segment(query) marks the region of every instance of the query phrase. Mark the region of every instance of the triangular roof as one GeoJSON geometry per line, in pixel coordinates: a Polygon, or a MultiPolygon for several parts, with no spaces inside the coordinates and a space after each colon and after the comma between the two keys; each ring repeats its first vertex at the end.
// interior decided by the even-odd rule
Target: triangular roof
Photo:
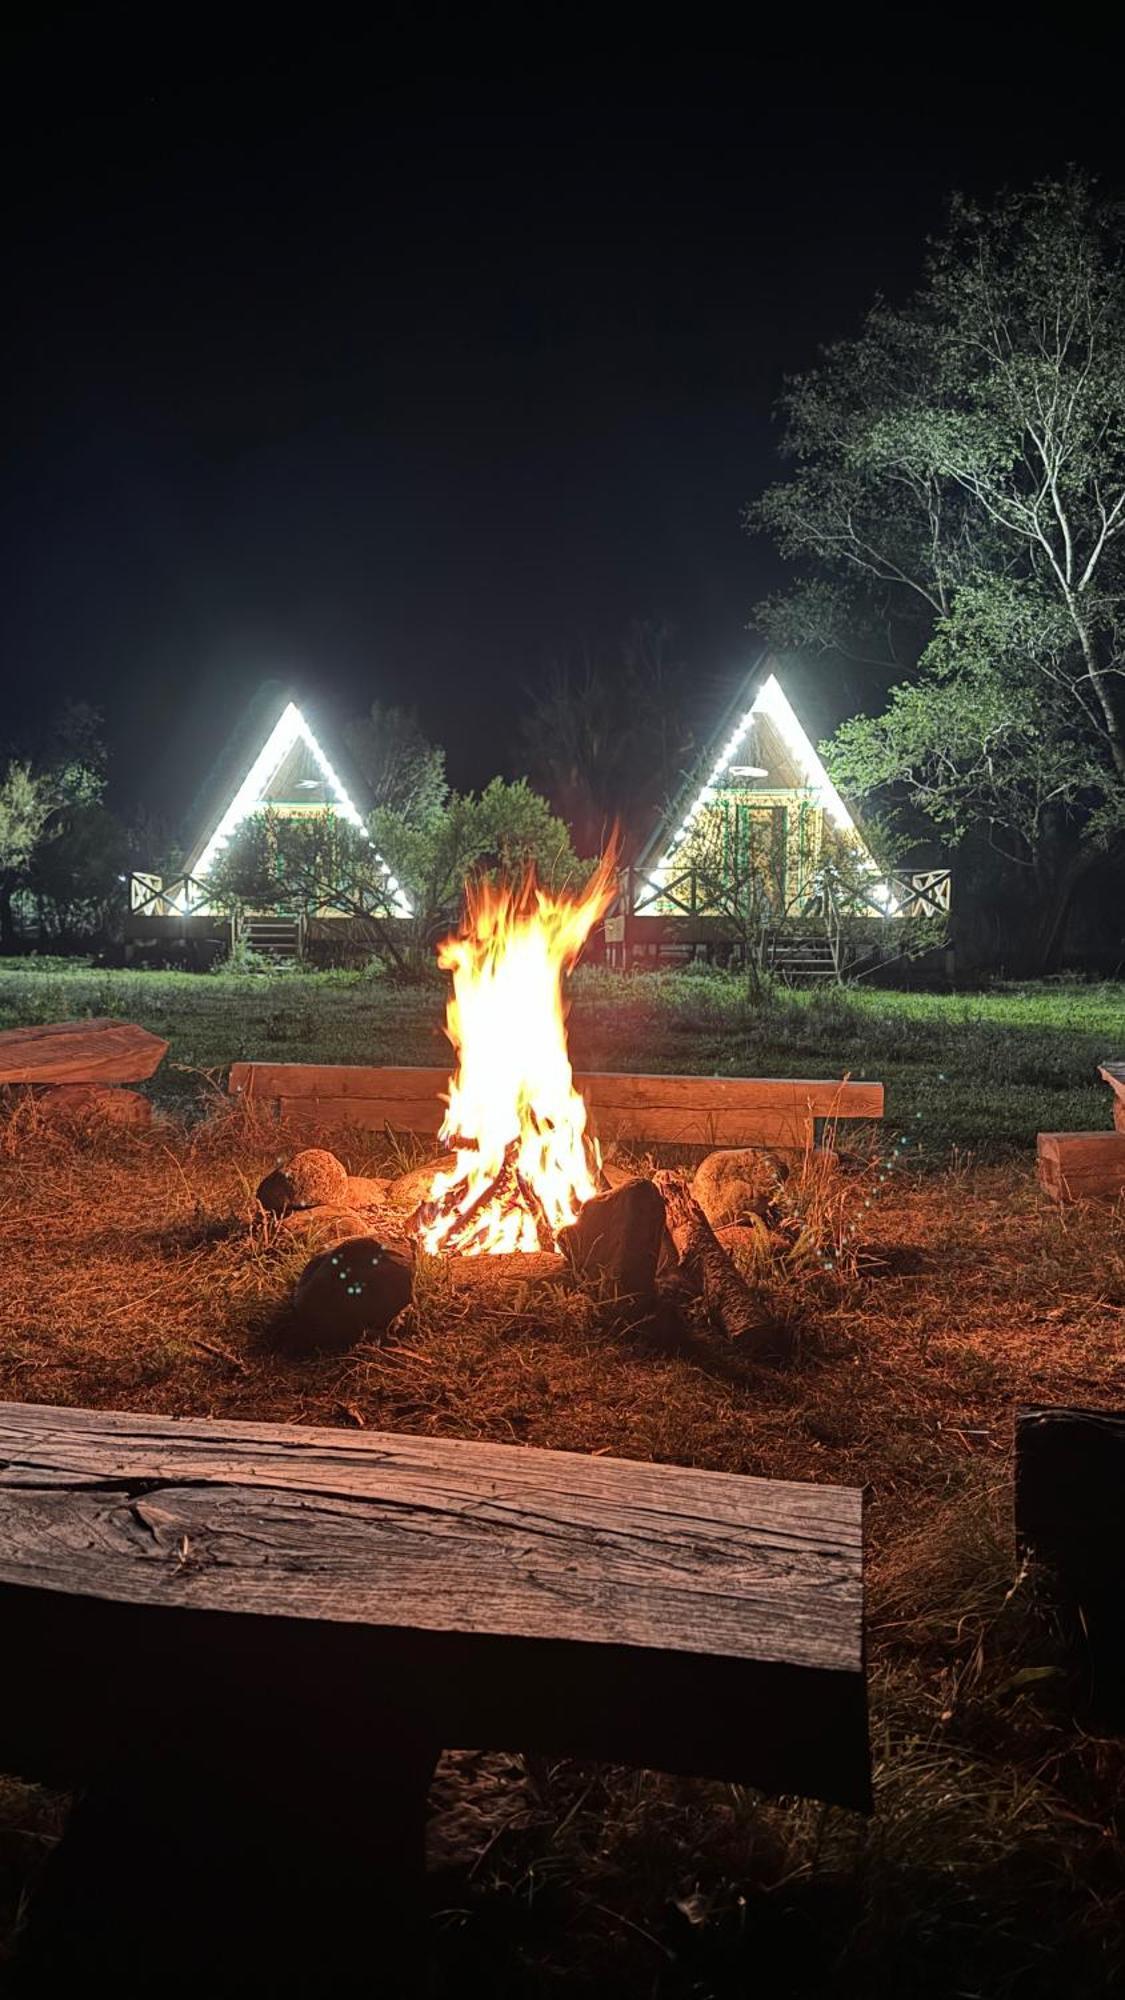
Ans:
{"type": "MultiPolygon", "coordinates": [[[[189,857],[185,872],[202,880],[240,823],[255,812],[288,804],[323,805],[354,826],[364,839],[369,839],[364,818],[335,766],[331,763],[297,703],[287,699],[256,754],[189,857]]],[[[411,905],[401,886],[377,854],[375,858],[387,873],[387,886],[395,915],[411,916],[411,905]]]]}
{"type": "Polygon", "coordinates": [[[786,768],[781,789],[803,789],[819,804],[842,837],[854,848],[864,865],[876,870],[878,865],[780,683],[772,655],[765,651],[740,687],[696,769],[679,794],[672,811],[660,821],[635,862],[638,871],[655,875],[672,864],[677,852],[691,832],[698,816],[716,796],[716,788],[754,738],[767,737],[774,758],[786,768]]]}

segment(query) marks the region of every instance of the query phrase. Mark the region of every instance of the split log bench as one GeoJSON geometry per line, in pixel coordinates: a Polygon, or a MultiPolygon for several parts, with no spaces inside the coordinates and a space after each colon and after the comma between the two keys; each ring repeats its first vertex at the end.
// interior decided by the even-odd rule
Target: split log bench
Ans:
{"type": "Polygon", "coordinates": [[[1045,1406],[1024,1406],[1016,1412],[1015,1526],[1018,1551],[1053,1573],[1075,1631],[1088,1651],[1094,1677],[1090,1691],[1094,1707],[1118,1723],[1125,1717],[1125,1411],[1045,1406]]]}
{"type": "Polygon", "coordinates": [[[862,1612],[862,1496],[860,1491],[445,1439],[0,1404],[0,1618],[4,1662],[0,1770],[85,1792],[34,1902],[22,1958],[47,1991],[84,1990],[108,1967],[120,1992],[187,1992],[226,1993],[221,1969],[252,1964],[260,1992],[351,1992],[357,1962],[369,1968],[376,1992],[417,1900],[426,1787],[442,1746],[501,1746],[624,1761],[867,1808],[870,1802],[862,1612]]]}
{"type": "Polygon", "coordinates": [[[1125,1062],[1108,1061],[1099,1066],[1099,1074],[1113,1092],[1114,1130],[1108,1131],[1073,1133],[1039,1133],[1037,1144],[1039,1180],[1044,1190],[1060,1203],[1086,1198],[1117,1199],[1125,1190],[1125,1062]]]}
{"type": "Polygon", "coordinates": [[[108,1124],[132,1127],[147,1127],[152,1115],[151,1101],[140,1093],[119,1086],[146,1080],[153,1074],[168,1050],[168,1042],[136,1025],[111,1018],[95,1018],[0,1031],[0,1097],[33,1095],[42,1111],[98,1118],[108,1124]]]}
{"type": "MultiPolygon", "coordinates": [[[[588,1104],[600,1140],[719,1147],[756,1146],[785,1151],[804,1151],[814,1143],[818,1121],[881,1119],[885,1105],[882,1083],[832,1079],[820,1080],[590,1073],[575,1075],[574,1082],[588,1104]]],[[[438,1068],[239,1062],[231,1066],[227,1087],[232,1095],[262,1108],[296,1131],[346,1127],[437,1134],[444,1116],[449,1071],[438,1068]]]]}

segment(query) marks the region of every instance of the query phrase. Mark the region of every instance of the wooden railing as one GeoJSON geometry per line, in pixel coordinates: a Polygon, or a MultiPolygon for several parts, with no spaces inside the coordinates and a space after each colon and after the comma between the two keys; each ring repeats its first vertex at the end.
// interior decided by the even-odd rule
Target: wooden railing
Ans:
{"type": "Polygon", "coordinates": [[[211,913],[209,884],[188,874],[166,880],[155,874],[136,871],[129,876],[129,907],[131,917],[184,917],[211,913]]]}
{"type": "MultiPolygon", "coordinates": [[[[820,917],[872,917],[886,920],[948,917],[951,905],[951,869],[947,867],[915,871],[897,871],[844,886],[838,882],[818,888],[786,908],[770,911],[768,894],[759,896],[767,921],[820,917]]],[[[723,916],[742,885],[737,880],[724,884],[722,903],[717,903],[697,868],[688,864],[662,882],[625,870],[621,875],[620,907],[633,916],[666,917],[723,916]]]]}
{"type": "MultiPolygon", "coordinates": [[[[129,911],[132,919],[206,916],[226,919],[228,913],[214,904],[210,885],[203,879],[187,874],[165,880],[157,874],[135,871],[129,877],[129,911]]],[[[315,914],[386,920],[396,913],[389,911],[385,890],[357,883],[344,894],[326,883],[317,893],[315,914]]]]}

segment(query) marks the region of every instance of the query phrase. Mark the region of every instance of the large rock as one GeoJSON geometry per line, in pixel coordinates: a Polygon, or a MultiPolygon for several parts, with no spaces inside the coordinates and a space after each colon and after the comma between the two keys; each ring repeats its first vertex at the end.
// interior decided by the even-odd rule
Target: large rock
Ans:
{"type": "Polygon", "coordinates": [[[586,1203],[577,1221],[559,1234],[559,1245],[579,1277],[604,1283],[621,1296],[650,1301],[656,1290],[656,1274],[665,1235],[665,1204],[658,1190],[649,1179],[633,1178],[586,1203]]]}
{"type": "Polygon", "coordinates": [[[381,1332],[412,1299],[413,1263],[409,1255],[370,1236],[350,1237],[311,1260],[295,1287],[293,1306],[298,1335],[291,1345],[310,1350],[343,1351],[367,1334],[381,1332]]]}
{"type": "Polygon", "coordinates": [[[770,1223],[776,1215],[776,1200],[783,1173],[777,1161],[768,1153],[758,1148],[718,1150],[707,1156],[698,1167],[690,1191],[713,1228],[745,1222],[752,1215],[770,1223]]]}
{"type": "Polygon", "coordinates": [[[430,1198],[434,1180],[439,1173],[448,1172],[454,1164],[454,1154],[447,1154],[417,1166],[390,1182],[386,1194],[387,1205],[406,1216],[413,1213],[422,1203],[430,1198]]]}
{"type": "Polygon", "coordinates": [[[348,1176],[347,1201],[353,1209],[382,1208],[389,1204],[389,1193],[392,1183],[390,1179],[364,1176],[348,1176]]]}
{"type": "Polygon", "coordinates": [[[257,1198],[262,1207],[275,1214],[283,1215],[292,1211],[326,1205],[345,1206],[349,1198],[349,1177],[346,1169],[333,1153],[323,1149],[311,1148],[295,1154],[284,1165],[265,1177],[258,1187],[257,1198]]]}
{"type": "Polygon", "coordinates": [[[36,1094],[37,1109],[42,1117],[67,1119],[128,1129],[145,1129],[151,1124],[153,1109],[151,1101],[136,1091],[99,1083],[65,1083],[45,1089],[36,1094]]]}
{"type": "Polygon", "coordinates": [[[294,1210],[279,1219],[278,1228],[282,1235],[306,1245],[310,1251],[335,1248],[341,1241],[370,1233],[362,1214],[350,1208],[326,1205],[304,1210],[294,1210]]]}

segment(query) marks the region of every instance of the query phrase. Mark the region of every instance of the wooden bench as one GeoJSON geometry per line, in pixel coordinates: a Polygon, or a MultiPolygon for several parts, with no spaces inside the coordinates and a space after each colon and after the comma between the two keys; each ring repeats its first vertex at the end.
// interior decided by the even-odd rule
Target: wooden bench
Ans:
{"type": "MultiPolygon", "coordinates": [[[[721,1147],[752,1146],[802,1152],[814,1142],[817,1121],[881,1119],[884,1106],[883,1086],[876,1082],[587,1073],[575,1075],[575,1083],[589,1105],[595,1130],[604,1145],[616,1141],[721,1147]]],[[[353,1127],[365,1130],[403,1130],[425,1135],[438,1133],[444,1114],[449,1071],[438,1068],[239,1062],[232,1065],[227,1083],[230,1093],[278,1117],[294,1130],[353,1127]]]]}
{"type": "MultiPolygon", "coordinates": [[[[145,1944],[189,1965],[195,1991],[218,1992],[207,1950],[257,1969],[271,1953],[271,1918],[255,1897],[300,1919],[275,1935],[278,1978],[297,1967],[307,1980],[276,1991],[335,1991],[324,1965],[374,1951],[382,1967],[416,1897],[426,1786],[442,1746],[492,1746],[618,1760],[868,1808],[870,1800],[862,1615],[862,1497],[859,1491],[444,1439],[0,1404],[0,1604],[4,1659],[0,1770],[90,1792],[50,1867],[29,1929],[26,1957],[53,1977],[110,1963],[119,1982],[123,1910],[145,1944]]],[[[180,1991],[149,1967],[147,1991],[180,1991]]]]}
{"type": "Polygon", "coordinates": [[[0,1085],[116,1084],[143,1081],[152,1075],[168,1050],[168,1042],[136,1025],[111,1018],[95,1018],[0,1031],[0,1085]]]}
{"type": "Polygon", "coordinates": [[[1085,1198],[1117,1199],[1125,1190],[1125,1062],[1108,1061],[1099,1066],[1099,1074],[1113,1090],[1114,1131],[1067,1133],[1039,1133],[1037,1141],[1038,1174],[1041,1186],[1054,1199],[1062,1203],[1085,1198]]]}

